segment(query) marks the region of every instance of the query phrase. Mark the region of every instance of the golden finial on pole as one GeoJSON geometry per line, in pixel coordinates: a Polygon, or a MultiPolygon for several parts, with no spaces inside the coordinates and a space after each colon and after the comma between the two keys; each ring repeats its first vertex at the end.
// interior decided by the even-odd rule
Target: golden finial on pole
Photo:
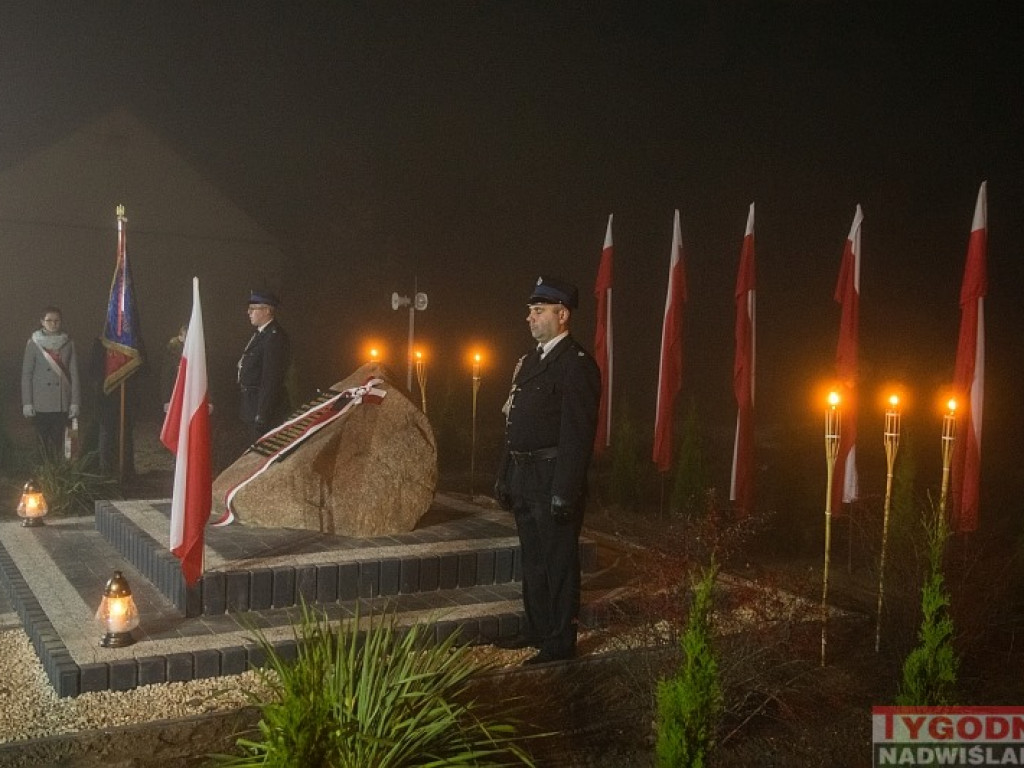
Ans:
{"type": "Polygon", "coordinates": [[[836,391],[832,391],[828,394],[825,424],[825,447],[827,470],[827,484],[826,493],[824,559],[821,613],[822,630],[821,639],[821,666],[825,666],[826,660],[828,608],[827,607],[831,536],[832,498],[832,489],[835,466],[838,454],[841,429],[840,397],[836,391]]]}
{"type": "Polygon", "coordinates": [[[887,465],[886,487],[884,504],[883,531],[880,560],[875,641],[875,652],[879,653],[884,593],[884,578],[886,562],[887,542],[890,516],[892,488],[894,472],[894,464],[899,445],[901,424],[900,404],[899,395],[893,394],[888,398],[889,405],[885,412],[885,419],[883,437],[886,455],[887,465]]]}
{"type": "Polygon", "coordinates": [[[122,204],[118,204],[116,207],[116,215],[119,222],[126,221],[125,214],[125,206],[122,204]]]}

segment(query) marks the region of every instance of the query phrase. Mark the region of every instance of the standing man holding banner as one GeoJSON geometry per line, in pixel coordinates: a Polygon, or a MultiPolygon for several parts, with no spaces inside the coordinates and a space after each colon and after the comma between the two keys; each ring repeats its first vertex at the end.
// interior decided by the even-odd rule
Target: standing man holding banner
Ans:
{"type": "Polygon", "coordinates": [[[586,499],[587,471],[593,451],[601,386],[599,370],[594,360],[569,333],[570,316],[578,307],[577,286],[551,277],[539,277],[529,298],[527,320],[537,348],[519,361],[505,408],[506,420],[505,446],[494,491],[501,507],[514,513],[522,552],[522,586],[525,620],[520,636],[500,643],[505,647],[536,647],[539,653],[524,662],[530,664],[569,659],[575,656],[581,586],[579,539],[586,499]]]}
{"type": "Polygon", "coordinates": [[[289,409],[285,380],[289,362],[289,338],[274,316],[280,302],[275,294],[265,291],[251,291],[247,310],[249,319],[255,330],[238,362],[238,382],[241,390],[240,417],[246,426],[250,443],[255,443],[263,434],[283,421],[289,409]]]}

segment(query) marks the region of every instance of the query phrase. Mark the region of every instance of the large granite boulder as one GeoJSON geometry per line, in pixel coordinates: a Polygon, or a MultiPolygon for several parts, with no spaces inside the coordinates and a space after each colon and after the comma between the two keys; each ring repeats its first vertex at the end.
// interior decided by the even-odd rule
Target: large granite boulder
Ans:
{"type": "Polygon", "coordinates": [[[337,393],[361,386],[374,376],[384,381],[376,386],[387,394],[381,399],[367,397],[300,443],[282,459],[275,461],[253,450],[247,452],[217,477],[213,484],[213,520],[223,513],[229,492],[237,488],[231,496],[231,508],[239,524],[266,527],[297,528],[356,537],[369,537],[411,531],[431,505],[437,482],[437,455],[435,438],[427,418],[389,378],[386,370],[371,362],[330,388],[337,393]]]}

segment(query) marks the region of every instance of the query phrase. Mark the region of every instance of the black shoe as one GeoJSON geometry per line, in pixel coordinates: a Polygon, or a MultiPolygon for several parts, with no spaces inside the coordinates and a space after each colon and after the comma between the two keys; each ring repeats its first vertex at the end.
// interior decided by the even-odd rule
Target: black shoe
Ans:
{"type": "Polygon", "coordinates": [[[516,650],[526,648],[534,648],[539,649],[542,641],[521,635],[515,635],[507,638],[499,638],[493,641],[493,645],[499,648],[507,650],[516,650]]]}
{"type": "Polygon", "coordinates": [[[523,666],[530,665],[541,664],[558,661],[563,661],[572,659],[576,655],[572,652],[564,654],[557,654],[551,653],[545,650],[538,651],[538,653],[522,662],[523,666]]]}

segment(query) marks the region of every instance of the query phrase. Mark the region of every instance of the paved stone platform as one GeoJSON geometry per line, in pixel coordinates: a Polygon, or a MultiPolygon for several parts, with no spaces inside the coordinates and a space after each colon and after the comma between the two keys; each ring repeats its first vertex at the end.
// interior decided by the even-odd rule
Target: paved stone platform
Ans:
{"type": "MultiPolygon", "coordinates": [[[[44,527],[24,528],[16,521],[0,523],[0,588],[25,629],[57,693],[63,697],[98,690],[127,690],[141,685],[237,674],[264,662],[263,650],[252,639],[256,628],[286,657],[295,653],[293,628],[303,601],[316,604],[334,619],[394,609],[400,624],[430,622],[438,639],[458,629],[470,642],[485,642],[518,633],[521,614],[518,543],[512,518],[506,513],[440,494],[415,531],[397,536],[357,539],[292,530],[250,528],[238,525],[206,531],[206,572],[199,586],[185,590],[175,558],[168,552],[169,500],[99,502],[95,516],[46,520],[44,527]],[[133,646],[103,649],[99,644],[101,633],[93,618],[106,581],[114,570],[122,570],[131,585],[142,620],[133,646]]],[[[584,563],[592,559],[593,543],[583,542],[584,563]]]]}

